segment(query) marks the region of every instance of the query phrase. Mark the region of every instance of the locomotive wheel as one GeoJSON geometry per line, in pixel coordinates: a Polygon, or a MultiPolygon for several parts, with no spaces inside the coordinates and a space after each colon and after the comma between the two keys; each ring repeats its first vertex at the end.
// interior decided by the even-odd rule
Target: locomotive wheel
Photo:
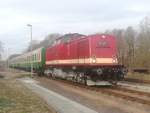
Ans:
{"type": "Polygon", "coordinates": [[[85,74],[84,77],[84,84],[87,85],[87,78],[85,74]]]}
{"type": "Polygon", "coordinates": [[[54,72],[52,72],[51,75],[51,76],[54,80],[56,77],[54,72]]]}
{"type": "Polygon", "coordinates": [[[52,78],[52,73],[49,73],[48,76],[50,78],[52,78]]]}
{"type": "Polygon", "coordinates": [[[84,73],[79,73],[78,75],[77,73],[76,80],[77,82],[82,84],[87,85],[87,78],[84,73]]]}
{"type": "Polygon", "coordinates": [[[78,73],[76,77],[76,82],[80,83],[80,77],[78,73]]]}
{"type": "Polygon", "coordinates": [[[77,82],[77,76],[78,74],[76,72],[72,78],[72,81],[77,82]]]}
{"type": "Polygon", "coordinates": [[[115,86],[117,85],[118,81],[110,81],[111,84],[115,86]]]}

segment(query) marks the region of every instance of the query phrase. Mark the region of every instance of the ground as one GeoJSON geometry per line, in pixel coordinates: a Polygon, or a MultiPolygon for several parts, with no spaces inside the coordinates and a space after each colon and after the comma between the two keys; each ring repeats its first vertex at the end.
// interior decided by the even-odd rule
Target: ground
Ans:
{"type": "Polygon", "coordinates": [[[25,87],[13,76],[7,76],[11,73],[0,73],[1,75],[5,74],[6,76],[7,74],[6,78],[2,77],[4,76],[0,76],[0,113],[54,113],[55,111],[48,106],[42,99],[33,93],[25,87]]]}
{"type": "Polygon", "coordinates": [[[113,96],[111,96],[97,92],[81,88],[77,87],[74,87],[71,85],[66,84],[56,81],[42,77],[43,78],[37,79],[39,78],[34,78],[39,81],[40,81],[40,84],[45,87],[64,96],[77,102],[97,111],[101,113],[149,113],[149,106],[147,106],[140,104],[124,100],[121,99],[113,96]]]}
{"type": "MultiPolygon", "coordinates": [[[[149,113],[150,109],[149,106],[141,104],[134,102],[127,101],[113,96],[89,90],[62,83],[51,79],[48,79],[44,77],[35,77],[31,79],[37,81],[40,87],[44,87],[48,90],[55,92],[58,94],[63,96],[73,101],[81,104],[89,108],[101,113],[149,113]]],[[[0,73],[1,74],[5,75],[5,79],[1,77],[0,82],[0,113],[28,113],[48,113],[55,112],[51,106],[47,106],[47,105],[38,94],[34,93],[32,88],[27,89],[20,81],[20,77],[29,76],[30,76],[30,73],[27,73],[14,70],[9,70],[9,74],[8,72],[4,72],[0,73]]],[[[49,97],[42,96],[47,99],[48,101],[49,97]]],[[[36,90],[40,91],[38,88],[36,90]]],[[[42,94],[45,95],[46,93],[42,94]]],[[[43,92],[42,90],[41,93],[43,92]]]]}

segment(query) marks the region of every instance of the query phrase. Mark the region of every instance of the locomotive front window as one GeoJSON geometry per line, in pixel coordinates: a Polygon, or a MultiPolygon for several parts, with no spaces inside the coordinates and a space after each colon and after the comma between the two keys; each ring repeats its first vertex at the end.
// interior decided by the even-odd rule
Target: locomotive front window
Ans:
{"type": "Polygon", "coordinates": [[[97,47],[104,48],[109,48],[110,46],[109,47],[109,42],[105,40],[101,40],[103,41],[99,41],[97,45],[99,46],[97,47]]]}

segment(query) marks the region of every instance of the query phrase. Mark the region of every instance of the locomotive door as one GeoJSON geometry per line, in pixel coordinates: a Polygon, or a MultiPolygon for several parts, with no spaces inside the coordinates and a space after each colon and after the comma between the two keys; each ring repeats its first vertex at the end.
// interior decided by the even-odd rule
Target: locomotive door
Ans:
{"type": "Polygon", "coordinates": [[[87,63],[86,60],[88,57],[88,51],[89,45],[88,47],[89,43],[88,45],[88,40],[86,39],[83,40],[78,43],[77,51],[78,49],[78,62],[79,64],[83,64],[87,63]]]}

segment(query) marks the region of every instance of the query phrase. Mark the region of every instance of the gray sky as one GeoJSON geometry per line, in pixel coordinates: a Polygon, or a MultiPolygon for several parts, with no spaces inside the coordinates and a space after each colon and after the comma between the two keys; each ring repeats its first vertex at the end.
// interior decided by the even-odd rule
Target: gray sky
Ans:
{"type": "Polygon", "coordinates": [[[29,28],[25,25],[29,23],[33,25],[33,38],[36,40],[42,40],[47,34],[54,33],[67,33],[76,32],[86,34],[92,34],[98,32],[102,32],[107,29],[120,28],[125,28],[130,25],[131,26],[136,27],[143,18],[150,15],[150,0],[1,0],[0,3],[0,41],[2,41],[4,45],[5,51],[3,56],[4,60],[7,56],[8,51],[9,53],[8,55],[15,53],[19,53],[23,51],[27,46],[30,40],[29,33],[29,28]]]}

